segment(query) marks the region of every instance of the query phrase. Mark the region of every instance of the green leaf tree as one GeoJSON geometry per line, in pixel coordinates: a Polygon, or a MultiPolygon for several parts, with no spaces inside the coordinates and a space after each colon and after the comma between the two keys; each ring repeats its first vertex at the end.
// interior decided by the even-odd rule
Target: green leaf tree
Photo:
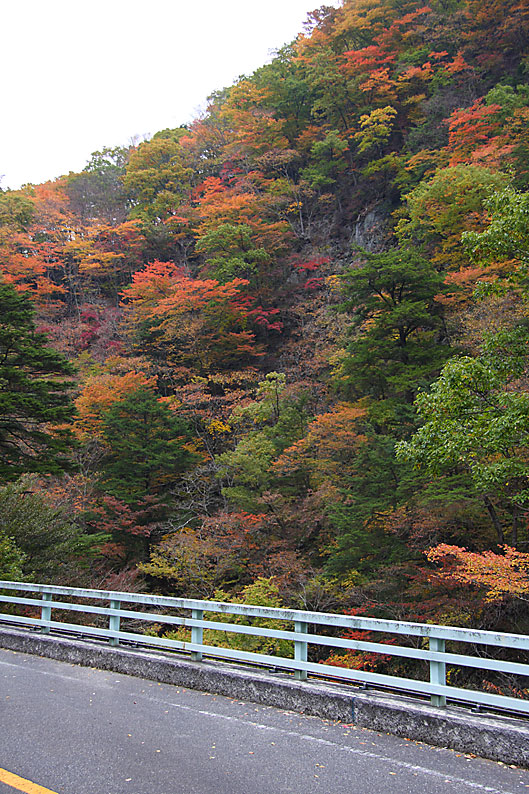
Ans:
{"type": "Polygon", "coordinates": [[[411,461],[417,468],[434,475],[459,470],[468,472],[477,493],[481,496],[496,531],[498,543],[505,543],[505,515],[511,522],[511,545],[517,546],[521,513],[529,507],[529,394],[516,387],[517,381],[527,372],[529,336],[525,328],[517,328],[511,331],[504,331],[489,338],[481,355],[475,359],[467,356],[454,358],[446,364],[439,378],[428,392],[420,393],[416,400],[417,410],[424,423],[409,441],[402,441],[396,446],[399,459],[411,461]]]}
{"type": "Polygon", "coordinates": [[[347,170],[348,165],[345,155],[349,148],[348,142],[342,138],[338,130],[330,130],[324,139],[314,143],[311,149],[311,164],[302,171],[302,175],[313,188],[320,189],[328,188],[336,183],[339,175],[347,170]]]}
{"type": "Polygon", "coordinates": [[[395,459],[395,442],[408,436],[418,424],[413,402],[419,388],[430,384],[452,352],[446,337],[441,304],[434,299],[443,291],[442,277],[429,262],[412,249],[394,249],[381,254],[364,253],[365,263],[344,275],[345,301],[340,308],[351,315],[350,341],[337,373],[337,388],[346,397],[367,409],[363,425],[364,440],[341,488],[342,498],[330,505],[328,513],[336,538],[327,558],[327,569],[333,574],[355,571],[370,572],[401,555],[403,551],[393,538],[389,542],[381,518],[400,504],[414,489],[414,478],[409,476],[405,465],[395,459]]]}
{"type": "Polygon", "coordinates": [[[157,223],[169,217],[182,202],[189,190],[192,173],[186,162],[179,142],[186,133],[185,128],[160,130],[150,140],[142,142],[131,154],[128,162],[123,184],[133,206],[131,217],[157,223]]]}
{"type": "Polygon", "coordinates": [[[105,533],[88,534],[70,518],[66,510],[53,504],[41,488],[36,475],[25,475],[17,481],[0,488],[0,570],[7,567],[8,578],[19,575],[24,581],[78,583],[81,574],[99,554],[101,545],[109,538],[105,533]]]}
{"type": "Polygon", "coordinates": [[[368,114],[363,114],[359,121],[360,130],[354,134],[354,138],[358,143],[358,150],[360,154],[367,152],[373,148],[381,155],[383,145],[389,140],[395,121],[398,112],[392,106],[387,106],[383,108],[376,108],[368,114]]]}
{"type": "Polygon", "coordinates": [[[17,292],[10,284],[0,282],[0,482],[15,479],[25,472],[58,473],[70,464],[69,455],[73,438],[66,424],[73,418],[74,408],[69,392],[72,384],[63,377],[73,374],[73,368],[62,355],[46,346],[46,336],[36,331],[33,306],[25,295],[17,292]]]}
{"type": "Polygon", "coordinates": [[[514,259],[522,267],[525,274],[529,265],[529,193],[522,193],[508,186],[503,190],[494,193],[485,203],[485,207],[490,213],[490,221],[486,229],[481,232],[467,232],[462,238],[464,243],[470,250],[473,259],[481,263],[485,263],[501,260],[514,259]]]}
{"type": "Polygon", "coordinates": [[[89,161],[81,173],[69,175],[66,184],[66,190],[73,208],[83,221],[96,219],[113,223],[119,223],[124,221],[127,215],[129,207],[128,198],[123,183],[123,179],[130,151],[128,147],[107,147],[99,151],[93,152],[89,161]]]}
{"type": "Polygon", "coordinates": [[[444,331],[442,308],[434,299],[443,289],[443,278],[428,261],[411,249],[396,249],[380,254],[365,253],[365,263],[360,267],[349,271],[344,277],[344,291],[346,298],[340,309],[351,314],[352,319],[351,338],[339,372],[338,389],[350,399],[368,397],[372,403],[371,416],[376,411],[384,424],[410,422],[413,412],[411,408],[418,387],[430,382],[451,353],[444,331]]]}
{"type": "Polygon", "coordinates": [[[114,404],[103,417],[103,437],[109,449],[103,462],[103,474],[102,483],[106,492],[128,503],[134,503],[149,495],[160,495],[167,491],[179,478],[181,474],[192,466],[198,459],[198,455],[186,447],[191,438],[188,423],[175,415],[163,404],[159,402],[155,393],[147,388],[141,388],[114,404]]]}
{"type": "Polygon", "coordinates": [[[222,492],[229,502],[244,510],[253,511],[259,509],[261,494],[269,488],[274,481],[273,462],[289,445],[298,440],[304,435],[308,418],[303,399],[294,399],[286,394],[286,377],[283,373],[271,372],[259,384],[257,392],[257,400],[244,408],[235,410],[230,422],[239,428],[241,435],[234,449],[217,456],[216,461],[223,484],[222,492]]]}
{"type": "Polygon", "coordinates": [[[474,165],[459,165],[438,169],[432,177],[424,180],[406,196],[406,217],[402,217],[396,226],[397,235],[402,243],[411,243],[422,246],[431,253],[437,263],[443,266],[459,266],[461,262],[461,236],[465,232],[482,228],[485,214],[484,209],[486,201],[491,194],[506,187],[509,180],[507,175],[474,165]]]}
{"type": "Polygon", "coordinates": [[[17,546],[11,537],[0,531],[0,579],[12,581],[21,581],[23,577],[22,566],[25,559],[25,555],[17,546]]]}
{"type": "Polygon", "coordinates": [[[357,573],[370,575],[374,571],[406,557],[406,552],[395,538],[384,531],[384,517],[397,507],[408,496],[413,484],[407,475],[406,467],[396,460],[394,451],[395,439],[390,435],[378,433],[369,424],[365,429],[365,442],[359,449],[355,461],[341,490],[341,499],[331,503],[328,508],[328,518],[336,538],[327,551],[326,570],[328,574],[353,576],[357,573]]]}
{"type": "Polygon", "coordinates": [[[237,277],[245,278],[252,282],[263,268],[269,267],[272,261],[270,254],[263,247],[257,246],[251,228],[246,224],[237,224],[223,223],[209,230],[197,240],[196,250],[206,256],[206,267],[213,277],[223,283],[237,277]]]}

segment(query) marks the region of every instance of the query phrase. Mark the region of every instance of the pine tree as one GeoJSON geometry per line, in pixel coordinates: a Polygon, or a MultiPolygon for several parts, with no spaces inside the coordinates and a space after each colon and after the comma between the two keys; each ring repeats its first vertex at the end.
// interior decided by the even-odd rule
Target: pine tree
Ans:
{"type": "Polygon", "coordinates": [[[158,401],[155,393],[146,388],[140,388],[112,406],[104,416],[103,425],[103,434],[109,449],[103,463],[103,484],[106,492],[131,504],[148,496],[159,495],[170,488],[179,478],[183,472],[197,462],[197,455],[185,446],[190,439],[190,432],[187,422],[172,413],[166,406],[158,401]]]}
{"type": "Polygon", "coordinates": [[[68,451],[71,447],[72,438],[66,424],[72,419],[74,408],[69,393],[71,383],[63,378],[73,373],[72,367],[62,355],[46,346],[47,338],[36,330],[32,304],[24,294],[17,292],[10,284],[0,282],[0,482],[12,480],[26,472],[56,473],[68,466],[68,451]]]}
{"type": "Polygon", "coordinates": [[[365,265],[344,274],[346,301],[341,308],[352,315],[351,339],[343,362],[338,387],[349,400],[368,396],[370,403],[370,416],[386,428],[399,425],[401,433],[413,419],[412,403],[419,387],[429,385],[453,351],[449,348],[443,328],[442,307],[435,299],[443,290],[443,278],[429,262],[412,250],[395,249],[382,254],[366,253],[365,265]]]}

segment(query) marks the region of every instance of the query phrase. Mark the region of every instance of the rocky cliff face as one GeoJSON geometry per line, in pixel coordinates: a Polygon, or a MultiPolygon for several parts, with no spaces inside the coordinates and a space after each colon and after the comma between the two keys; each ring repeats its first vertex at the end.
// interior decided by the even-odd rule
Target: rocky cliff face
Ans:
{"type": "Polygon", "coordinates": [[[375,205],[366,209],[353,226],[350,242],[353,248],[362,248],[370,252],[376,253],[382,251],[387,245],[390,234],[390,218],[386,209],[379,205],[375,205]]]}

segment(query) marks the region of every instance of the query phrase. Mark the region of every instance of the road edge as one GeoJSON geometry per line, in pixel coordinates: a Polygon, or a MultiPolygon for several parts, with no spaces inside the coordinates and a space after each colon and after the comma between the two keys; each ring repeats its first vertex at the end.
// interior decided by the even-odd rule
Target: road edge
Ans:
{"type": "Polygon", "coordinates": [[[284,671],[245,667],[210,659],[198,662],[172,652],[126,647],[112,647],[93,640],[40,634],[35,631],[0,627],[0,647],[79,665],[92,667],[211,693],[329,719],[442,747],[508,764],[529,768],[529,721],[482,712],[478,713],[456,706],[437,708],[407,696],[383,693],[337,682],[323,682],[316,679],[300,682],[284,671]]]}

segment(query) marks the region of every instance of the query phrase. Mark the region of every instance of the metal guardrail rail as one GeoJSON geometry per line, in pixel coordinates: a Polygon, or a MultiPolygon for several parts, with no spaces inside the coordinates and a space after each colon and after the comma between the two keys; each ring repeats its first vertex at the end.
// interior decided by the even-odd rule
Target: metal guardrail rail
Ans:
{"type": "Polygon", "coordinates": [[[502,660],[483,656],[446,652],[446,641],[483,647],[529,651],[529,636],[438,625],[395,621],[374,618],[143,594],[6,581],[0,581],[0,602],[13,606],[36,607],[41,611],[39,618],[0,612],[0,622],[35,627],[48,634],[51,629],[61,629],[108,640],[111,645],[118,646],[121,640],[143,645],[191,652],[193,660],[201,661],[204,654],[232,661],[252,663],[293,670],[296,679],[303,681],[311,674],[430,696],[431,702],[437,706],[445,706],[448,699],[529,715],[529,700],[451,686],[447,682],[447,664],[529,677],[529,664],[502,660]],[[349,649],[426,661],[429,666],[429,681],[346,668],[308,661],[308,647],[311,643],[345,650],[349,649]],[[205,628],[294,642],[293,658],[203,644],[205,628]],[[418,638],[418,648],[331,636],[309,632],[309,626],[382,633],[418,638]],[[191,628],[191,641],[183,641],[131,631],[123,631],[120,627],[122,618],[191,628]],[[293,622],[293,631],[204,619],[204,613],[218,613],[249,618],[274,619],[293,622]],[[52,609],[108,616],[108,628],[52,620],[52,609]],[[190,617],[135,609],[133,605],[190,612],[190,617]],[[98,606],[61,600],[57,597],[104,601],[109,606],[98,606]],[[41,597],[6,595],[5,590],[34,594],[41,597]],[[122,603],[133,606],[124,609],[122,603]]]}

